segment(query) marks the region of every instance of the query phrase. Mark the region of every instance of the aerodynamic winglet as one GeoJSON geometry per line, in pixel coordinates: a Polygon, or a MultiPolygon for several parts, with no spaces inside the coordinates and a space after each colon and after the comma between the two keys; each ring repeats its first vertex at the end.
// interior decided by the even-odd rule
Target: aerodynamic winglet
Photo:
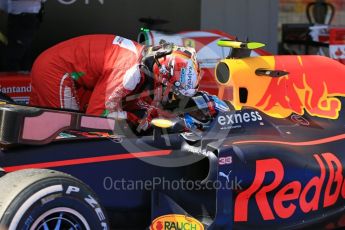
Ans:
{"type": "Polygon", "coordinates": [[[226,57],[227,59],[232,58],[245,58],[250,56],[251,50],[260,48],[265,46],[265,44],[257,42],[243,42],[234,40],[224,39],[220,39],[217,43],[217,45],[223,47],[227,47],[232,48],[230,51],[228,56],[226,57]]]}
{"type": "Polygon", "coordinates": [[[257,42],[244,42],[231,40],[225,39],[220,39],[217,43],[217,45],[223,47],[227,47],[241,49],[249,49],[251,50],[261,48],[265,46],[265,44],[257,42]]]}

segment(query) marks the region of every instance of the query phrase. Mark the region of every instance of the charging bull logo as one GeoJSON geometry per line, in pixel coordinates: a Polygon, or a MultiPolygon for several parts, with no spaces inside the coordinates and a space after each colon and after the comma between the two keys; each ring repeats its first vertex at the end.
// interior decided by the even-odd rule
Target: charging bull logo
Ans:
{"type": "Polygon", "coordinates": [[[303,115],[305,111],[311,115],[321,117],[334,119],[338,118],[341,107],[341,103],[338,97],[345,97],[345,66],[331,59],[320,56],[263,56],[240,59],[230,59],[222,60],[229,66],[230,72],[230,77],[229,82],[222,84],[224,88],[229,87],[233,88],[233,103],[236,109],[240,109],[244,106],[248,106],[256,108],[271,116],[281,118],[287,117],[293,113],[303,115]],[[281,77],[259,76],[254,72],[258,69],[279,70],[290,73],[281,77]],[[246,89],[247,95],[240,94],[241,90],[246,89]]]}
{"type": "Polygon", "coordinates": [[[320,171],[319,175],[316,175],[304,184],[297,180],[291,181],[285,184],[283,183],[286,172],[282,163],[279,159],[273,158],[271,159],[257,160],[256,165],[255,177],[251,185],[245,190],[238,194],[235,200],[234,213],[234,220],[238,222],[248,221],[251,212],[250,208],[258,208],[260,214],[263,220],[267,220],[286,219],[291,217],[300,210],[304,213],[314,212],[336,204],[340,199],[345,201],[345,185],[342,162],[332,153],[324,153],[322,154],[315,154],[314,157],[319,167],[320,171]],[[250,199],[255,199],[256,205],[249,205],[250,199]],[[326,174],[326,164],[329,170],[326,174]],[[269,184],[267,184],[266,180],[270,180],[269,184]]]}
{"type": "Polygon", "coordinates": [[[202,223],[195,219],[184,215],[175,214],[172,214],[168,215],[160,216],[153,221],[151,225],[150,230],[204,230],[204,227],[202,223]]]}

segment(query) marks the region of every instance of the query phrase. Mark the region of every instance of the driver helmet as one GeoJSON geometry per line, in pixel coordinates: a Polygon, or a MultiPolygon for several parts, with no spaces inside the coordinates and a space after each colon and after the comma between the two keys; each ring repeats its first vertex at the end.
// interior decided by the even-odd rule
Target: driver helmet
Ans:
{"type": "Polygon", "coordinates": [[[174,45],[171,53],[167,55],[157,59],[153,66],[153,70],[155,81],[164,85],[168,91],[173,93],[178,96],[179,95],[190,97],[194,96],[198,90],[199,84],[200,78],[201,80],[199,65],[196,59],[196,51],[192,48],[186,47],[182,47],[174,45]]]}

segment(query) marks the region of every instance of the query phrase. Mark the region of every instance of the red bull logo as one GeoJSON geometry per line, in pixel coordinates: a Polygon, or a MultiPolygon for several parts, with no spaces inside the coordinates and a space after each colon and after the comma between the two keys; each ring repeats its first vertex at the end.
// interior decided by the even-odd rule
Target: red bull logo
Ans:
{"type": "Polygon", "coordinates": [[[248,221],[250,211],[249,208],[258,208],[260,214],[263,220],[267,220],[286,219],[292,217],[298,208],[304,213],[310,213],[334,205],[340,199],[345,200],[345,184],[343,172],[343,167],[339,159],[333,153],[324,153],[322,154],[315,154],[314,157],[320,169],[320,174],[313,177],[306,184],[302,184],[299,180],[291,181],[287,184],[283,184],[284,178],[286,171],[281,161],[275,158],[256,161],[256,168],[255,177],[251,185],[237,196],[235,200],[234,213],[234,220],[238,222],[248,221]],[[257,206],[249,206],[249,200],[255,199],[257,206]],[[273,175],[273,180],[269,179],[270,184],[264,182],[273,175]],[[274,194],[272,200],[268,200],[269,194],[274,194]],[[326,173],[326,164],[330,172],[326,173]]]}
{"type": "Polygon", "coordinates": [[[314,116],[334,119],[338,118],[341,107],[341,103],[338,97],[345,97],[345,66],[329,58],[320,56],[263,56],[235,60],[231,59],[223,60],[229,67],[230,71],[230,80],[221,87],[231,87],[233,91],[233,103],[236,109],[241,109],[244,105],[258,109],[271,116],[280,118],[287,117],[293,113],[302,115],[306,112],[314,116]],[[282,77],[258,76],[254,73],[258,68],[273,70],[279,70],[288,72],[289,74],[282,77]],[[239,88],[245,88],[248,93],[246,100],[240,99],[239,88]]]}

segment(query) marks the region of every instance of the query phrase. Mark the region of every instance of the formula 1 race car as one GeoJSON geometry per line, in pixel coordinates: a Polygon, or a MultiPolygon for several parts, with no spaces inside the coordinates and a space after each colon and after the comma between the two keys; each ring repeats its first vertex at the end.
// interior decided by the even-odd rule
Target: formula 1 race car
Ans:
{"type": "Polygon", "coordinates": [[[216,118],[211,118],[205,109],[209,101],[202,95],[195,96],[186,103],[186,112],[181,114],[175,119],[156,119],[152,121],[153,132],[137,136],[124,121],[90,116],[70,111],[63,111],[7,104],[0,105],[0,164],[2,171],[0,179],[0,226],[6,229],[169,229],[302,229],[333,229],[345,226],[344,200],[345,188],[343,168],[345,158],[343,154],[345,139],[344,129],[345,115],[341,106],[345,102],[341,91],[345,66],[326,57],[304,56],[248,57],[248,50],[260,47],[260,43],[248,43],[226,40],[221,40],[218,45],[232,47],[232,52],[216,66],[216,79],[232,103],[212,99],[219,109],[216,118]],[[321,76],[327,72],[331,73],[318,84],[311,80],[313,75],[321,76]],[[293,59],[296,65],[288,65],[293,59]]]}

